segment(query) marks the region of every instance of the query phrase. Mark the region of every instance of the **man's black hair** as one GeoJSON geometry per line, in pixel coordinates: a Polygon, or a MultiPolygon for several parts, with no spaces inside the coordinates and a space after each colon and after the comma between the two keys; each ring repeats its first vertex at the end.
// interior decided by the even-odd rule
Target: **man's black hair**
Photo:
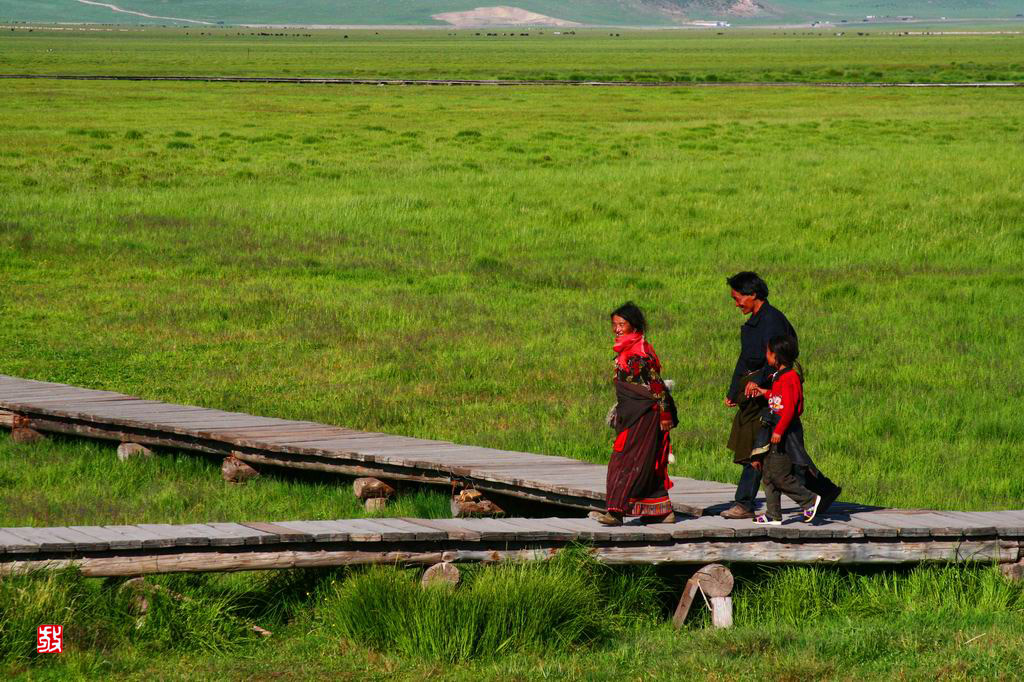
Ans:
{"type": "Polygon", "coordinates": [[[631,301],[628,301],[617,308],[610,313],[610,317],[617,316],[625,320],[632,326],[634,330],[642,334],[646,331],[646,320],[644,315],[640,308],[631,301]]]}
{"type": "Polygon", "coordinates": [[[757,273],[749,271],[744,271],[727,278],[727,282],[732,289],[743,295],[753,295],[758,299],[763,300],[767,300],[769,295],[769,290],[767,284],[757,273]]]}
{"type": "Polygon", "coordinates": [[[777,361],[780,366],[793,367],[799,356],[799,349],[797,339],[789,335],[780,335],[771,338],[768,343],[768,349],[775,354],[777,361]]]}

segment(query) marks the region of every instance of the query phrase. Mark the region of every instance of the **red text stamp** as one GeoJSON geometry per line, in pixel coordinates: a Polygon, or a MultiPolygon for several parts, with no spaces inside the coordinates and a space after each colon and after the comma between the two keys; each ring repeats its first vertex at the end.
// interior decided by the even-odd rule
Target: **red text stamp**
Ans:
{"type": "Polygon", "coordinates": [[[63,629],[61,625],[42,625],[38,627],[37,636],[37,649],[38,653],[62,653],[63,647],[63,629]]]}

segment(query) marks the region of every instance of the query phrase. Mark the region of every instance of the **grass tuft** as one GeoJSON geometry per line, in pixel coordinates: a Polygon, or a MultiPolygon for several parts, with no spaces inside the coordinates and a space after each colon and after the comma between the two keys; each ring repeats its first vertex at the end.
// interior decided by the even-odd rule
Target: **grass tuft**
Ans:
{"type": "Polygon", "coordinates": [[[544,653],[601,643],[623,625],[643,618],[652,619],[658,613],[652,573],[642,572],[629,581],[623,574],[611,576],[583,551],[565,551],[550,561],[464,568],[463,585],[454,589],[446,585],[421,588],[418,571],[377,566],[352,576],[342,584],[329,586],[317,615],[324,630],[380,651],[451,662],[525,652],[544,653]]]}

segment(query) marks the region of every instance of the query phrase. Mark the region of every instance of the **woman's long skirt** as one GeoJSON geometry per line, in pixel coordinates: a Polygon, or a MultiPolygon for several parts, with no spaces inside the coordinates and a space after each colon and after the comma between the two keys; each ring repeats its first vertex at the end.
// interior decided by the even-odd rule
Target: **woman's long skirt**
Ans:
{"type": "Polygon", "coordinates": [[[607,510],[629,516],[664,516],[673,510],[667,492],[672,485],[667,472],[670,447],[669,433],[660,429],[660,413],[649,391],[641,387],[616,382],[619,401],[617,409],[619,419],[625,419],[628,426],[619,431],[608,468],[606,484],[607,510]]]}

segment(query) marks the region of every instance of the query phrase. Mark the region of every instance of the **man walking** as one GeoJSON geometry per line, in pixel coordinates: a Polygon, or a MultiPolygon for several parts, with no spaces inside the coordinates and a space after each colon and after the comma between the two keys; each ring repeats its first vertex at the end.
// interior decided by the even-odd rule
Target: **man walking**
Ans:
{"type": "MultiPolygon", "coordinates": [[[[756,272],[743,271],[727,279],[735,305],[743,314],[751,316],[740,328],[741,349],[724,402],[726,406],[737,409],[727,447],[734,451],[734,461],[743,467],[733,506],[720,514],[727,519],[754,518],[755,501],[762,477],[760,471],[751,465],[750,457],[755,437],[760,426],[760,415],[764,402],[753,388],[766,386],[770,374],[765,353],[768,341],[777,336],[790,336],[796,341],[797,333],[784,314],[768,302],[769,291],[766,283],[756,272]]],[[[823,498],[818,513],[827,509],[839,496],[841,489],[812,466],[795,466],[795,473],[804,480],[807,488],[823,498]]]]}

